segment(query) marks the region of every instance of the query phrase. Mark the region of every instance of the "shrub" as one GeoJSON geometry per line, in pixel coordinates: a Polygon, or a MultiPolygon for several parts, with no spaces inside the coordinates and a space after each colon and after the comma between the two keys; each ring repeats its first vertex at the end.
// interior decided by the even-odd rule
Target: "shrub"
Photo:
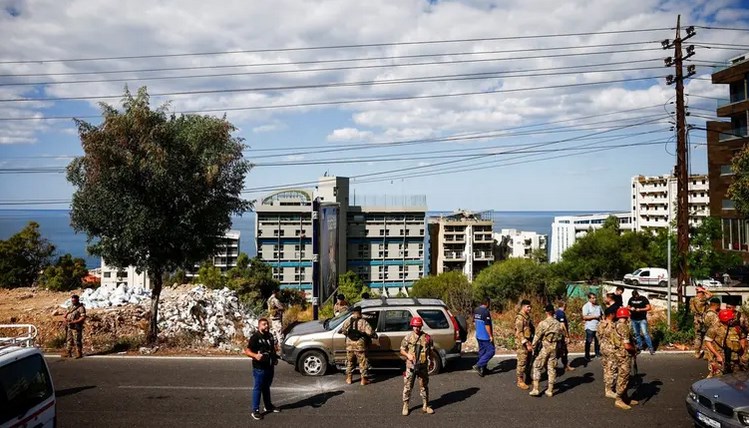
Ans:
{"type": "Polygon", "coordinates": [[[435,298],[440,299],[446,303],[451,310],[457,313],[470,314],[473,308],[473,288],[468,280],[462,272],[458,271],[452,271],[433,276],[424,277],[415,282],[410,292],[411,297],[435,298]]]}
{"type": "Polygon", "coordinates": [[[69,254],[65,254],[57,260],[55,264],[46,268],[43,273],[40,282],[46,288],[53,291],[68,291],[81,288],[82,280],[88,273],[83,259],[79,258],[74,258],[69,254]]]}
{"type": "Polygon", "coordinates": [[[208,288],[215,289],[220,289],[226,286],[226,279],[223,275],[220,269],[209,262],[204,262],[199,269],[197,277],[197,282],[208,288]]]}
{"type": "Polygon", "coordinates": [[[689,344],[694,340],[693,315],[687,311],[686,307],[682,306],[677,312],[673,313],[672,323],[673,329],[668,329],[667,320],[662,318],[657,320],[652,328],[652,337],[654,342],[654,346],[661,344],[689,344]]]}

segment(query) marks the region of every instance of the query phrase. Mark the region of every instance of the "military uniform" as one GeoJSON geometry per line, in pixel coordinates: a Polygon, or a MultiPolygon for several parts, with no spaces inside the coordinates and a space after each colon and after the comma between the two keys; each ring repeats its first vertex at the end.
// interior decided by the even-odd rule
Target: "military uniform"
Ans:
{"type": "Polygon", "coordinates": [[[367,357],[367,348],[368,338],[375,337],[375,333],[369,323],[361,317],[355,317],[353,316],[346,320],[338,332],[346,336],[346,367],[347,383],[351,383],[351,378],[354,367],[354,358],[358,363],[363,384],[367,376],[369,364],[367,357]]]}
{"type": "Polygon", "coordinates": [[[524,383],[528,367],[528,363],[530,358],[530,353],[526,347],[526,343],[532,343],[534,332],[534,327],[529,315],[522,312],[519,312],[516,317],[515,322],[515,338],[517,354],[517,362],[516,373],[518,380],[518,386],[522,387],[520,381],[524,383]]]}
{"type": "Polygon", "coordinates": [[[708,308],[705,313],[703,319],[703,327],[706,334],[713,327],[721,323],[720,322],[718,316],[717,311],[710,308],[708,308]]]}
{"type": "Polygon", "coordinates": [[[717,352],[723,357],[723,363],[720,363],[712,352],[706,352],[705,356],[708,363],[708,373],[707,378],[718,376],[731,371],[731,360],[734,354],[728,350],[732,344],[735,348],[738,343],[738,335],[732,335],[730,331],[733,328],[735,332],[735,327],[730,327],[720,322],[712,326],[705,336],[705,342],[711,343],[717,348],[717,352]]]}
{"type": "MultiPolygon", "coordinates": [[[[73,324],[66,324],[66,336],[67,356],[71,356],[74,345],[76,349],[76,355],[79,359],[82,355],[83,322],[73,324]]],[[[86,316],[86,311],[84,306],[80,303],[77,305],[72,305],[65,315],[66,322],[71,322],[86,316]]]]}
{"type": "Polygon", "coordinates": [[[285,307],[275,295],[271,295],[267,302],[268,311],[271,321],[271,332],[274,336],[277,344],[283,343],[283,339],[282,335],[283,327],[282,321],[285,307]]]}
{"type": "Polygon", "coordinates": [[[333,309],[334,315],[335,316],[336,316],[348,310],[349,304],[345,301],[337,301],[334,305],[333,309]]]}
{"type": "Polygon", "coordinates": [[[541,343],[541,349],[534,361],[532,373],[533,389],[529,395],[541,395],[538,389],[543,368],[546,367],[548,379],[548,387],[546,393],[547,396],[553,396],[553,388],[556,376],[557,345],[559,340],[564,340],[563,329],[562,324],[553,317],[548,317],[539,323],[538,328],[532,342],[532,346],[535,350],[539,342],[541,343]]]}
{"type": "Polygon", "coordinates": [[[425,408],[428,406],[429,392],[428,386],[429,382],[428,368],[433,348],[433,342],[430,336],[425,333],[418,334],[412,331],[402,340],[400,350],[404,352],[414,355],[418,366],[414,369],[414,363],[407,361],[406,366],[406,371],[404,375],[404,385],[402,397],[405,406],[409,402],[413,386],[417,377],[419,380],[420,394],[425,408]],[[416,348],[420,344],[420,351],[417,355],[416,348]]]}
{"type": "Polygon", "coordinates": [[[627,318],[620,318],[615,322],[611,336],[613,345],[612,362],[616,371],[615,393],[617,397],[617,401],[621,401],[626,395],[631,372],[631,368],[633,357],[626,349],[626,345],[634,343],[632,332],[631,324],[627,318]]]}
{"type": "Polygon", "coordinates": [[[740,360],[743,370],[749,371],[749,317],[743,312],[739,311],[739,326],[741,330],[742,337],[741,341],[742,349],[742,354],[740,360]]]}
{"type": "Polygon", "coordinates": [[[702,346],[702,342],[707,330],[705,326],[704,318],[708,310],[708,306],[709,298],[703,294],[703,298],[695,297],[690,300],[690,311],[692,312],[694,321],[693,321],[695,337],[694,340],[694,345],[696,352],[700,352],[702,346]]]}
{"type": "Polygon", "coordinates": [[[615,350],[612,335],[615,334],[615,323],[607,319],[603,319],[599,324],[596,333],[599,341],[601,353],[601,362],[603,373],[604,386],[605,396],[609,398],[617,398],[614,391],[617,374],[617,366],[614,364],[615,360],[614,354],[615,350]]]}

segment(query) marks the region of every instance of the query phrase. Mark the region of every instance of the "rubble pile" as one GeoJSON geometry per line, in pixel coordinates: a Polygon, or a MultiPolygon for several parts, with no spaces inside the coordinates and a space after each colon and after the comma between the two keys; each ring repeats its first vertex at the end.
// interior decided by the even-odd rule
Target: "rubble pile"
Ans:
{"type": "MultiPolygon", "coordinates": [[[[112,284],[107,284],[96,289],[86,288],[80,296],[80,301],[86,308],[95,309],[124,306],[129,304],[136,305],[150,299],[150,291],[140,286],[129,287],[125,284],[121,284],[116,286],[112,284]]],[[[66,308],[70,306],[69,298],[62,306],[66,308]]]]}

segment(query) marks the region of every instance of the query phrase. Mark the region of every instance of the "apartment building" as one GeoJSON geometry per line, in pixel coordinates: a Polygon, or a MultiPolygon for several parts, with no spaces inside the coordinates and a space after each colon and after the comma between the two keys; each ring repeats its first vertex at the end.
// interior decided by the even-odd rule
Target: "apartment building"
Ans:
{"type": "MultiPolygon", "coordinates": [[[[214,256],[208,259],[215,267],[220,269],[222,273],[225,273],[232,268],[237,266],[237,261],[239,253],[239,248],[241,232],[234,230],[229,230],[224,235],[221,243],[220,243],[214,256]]],[[[197,276],[201,264],[196,264],[193,269],[186,271],[186,277],[191,278],[197,276]]]]}
{"type": "MultiPolygon", "coordinates": [[[[677,205],[677,179],[674,175],[646,176],[632,176],[631,185],[632,215],[635,231],[651,230],[669,227],[670,223],[676,218],[677,205]]],[[[709,179],[707,175],[690,175],[688,185],[688,198],[689,222],[692,227],[700,224],[702,220],[710,215],[709,179]]]]}
{"type": "Polygon", "coordinates": [[[494,240],[493,233],[493,220],[491,212],[477,213],[463,210],[447,216],[434,217],[429,219],[430,252],[430,274],[437,274],[445,272],[458,270],[463,272],[470,282],[483,269],[494,262],[493,247],[494,240]]]}
{"type": "Polygon", "coordinates": [[[731,163],[733,156],[745,147],[749,140],[748,124],[749,120],[749,53],[731,59],[724,66],[716,67],[712,75],[712,84],[727,85],[728,95],[726,99],[718,101],[716,115],[725,121],[707,121],[707,139],[710,210],[713,216],[720,218],[724,237],[719,244],[723,250],[737,252],[745,261],[749,261],[749,221],[737,213],[733,202],[727,196],[727,191],[734,178],[731,163]]]}
{"type": "Polygon", "coordinates": [[[506,257],[511,258],[530,258],[534,251],[540,250],[547,251],[547,236],[530,231],[521,231],[514,229],[501,229],[501,232],[493,234],[494,240],[501,246],[506,245],[507,249],[506,257]]]}
{"type": "Polygon", "coordinates": [[[552,226],[549,259],[550,263],[559,262],[562,258],[562,254],[576,242],[576,240],[586,235],[589,231],[601,228],[606,220],[611,216],[616,217],[619,221],[620,230],[625,231],[630,231],[634,230],[634,221],[630,212],[623,213],[604,213],[576,216],[561,216],[555,217],[552,226]]]}
{"type": "Polygon", "coordinates": [[[103,258],[101,260],[100,275],[101,273],[100,282],[101,286],[117,286],[123,284],[127,286],[130,289],[137,287],[142,287],[146,289],[150,289],[150,281],[146,271],[138,272],[135,266],[130,266],[121,269],[115,266],[107,265],[103,258]]]}

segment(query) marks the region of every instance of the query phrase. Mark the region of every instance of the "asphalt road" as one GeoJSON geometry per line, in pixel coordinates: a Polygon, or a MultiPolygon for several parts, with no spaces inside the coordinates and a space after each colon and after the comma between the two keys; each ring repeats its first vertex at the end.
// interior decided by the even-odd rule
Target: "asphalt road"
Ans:
{"type": "MultiPolygon", "coordinates": [[[[268,414],[262,422],[250,419],[252,377],[249,359],[182,359],[151,357],[99,357],[70,360],[48,357],[58,397],[58,419],[60,427],[225,427],[258,425],[310,427],[323,426],[385,427],[404,426],[433,426],[472,427],[481,426],[525,427],[552,426],[556,427],[647,426],[687,427],[692,425],[685,409],[684,399],[690,385],[703,374],[705,363],[684,354],[661,354],[639,356],[639,376],[633,381],[637,388],[633,395],[642,403],[629,411],[616,410],[611,399],[602,398],[602,373],[597,359],[557,378],[558,393],[553,397],[534,398],[514,386],[514,360],[494,359],[490,364],[495,373],[480,379],[470,368],[474,358],[466,358],[447,372],[430,378],[431,402],[435,415],[421,414],[417,389],[412,398],[412,415],[401,417],[402,376],[396,369],[375,371],[376,382],[368,386],[346,385],[342,373],[313,378],[301,376],[288,364],[280,361],[272,389],[273,402],[283,410],[280,414],[268,414]]],[[[582,364],[583,360],[577,357],[572,365],[582,364]]]]}

